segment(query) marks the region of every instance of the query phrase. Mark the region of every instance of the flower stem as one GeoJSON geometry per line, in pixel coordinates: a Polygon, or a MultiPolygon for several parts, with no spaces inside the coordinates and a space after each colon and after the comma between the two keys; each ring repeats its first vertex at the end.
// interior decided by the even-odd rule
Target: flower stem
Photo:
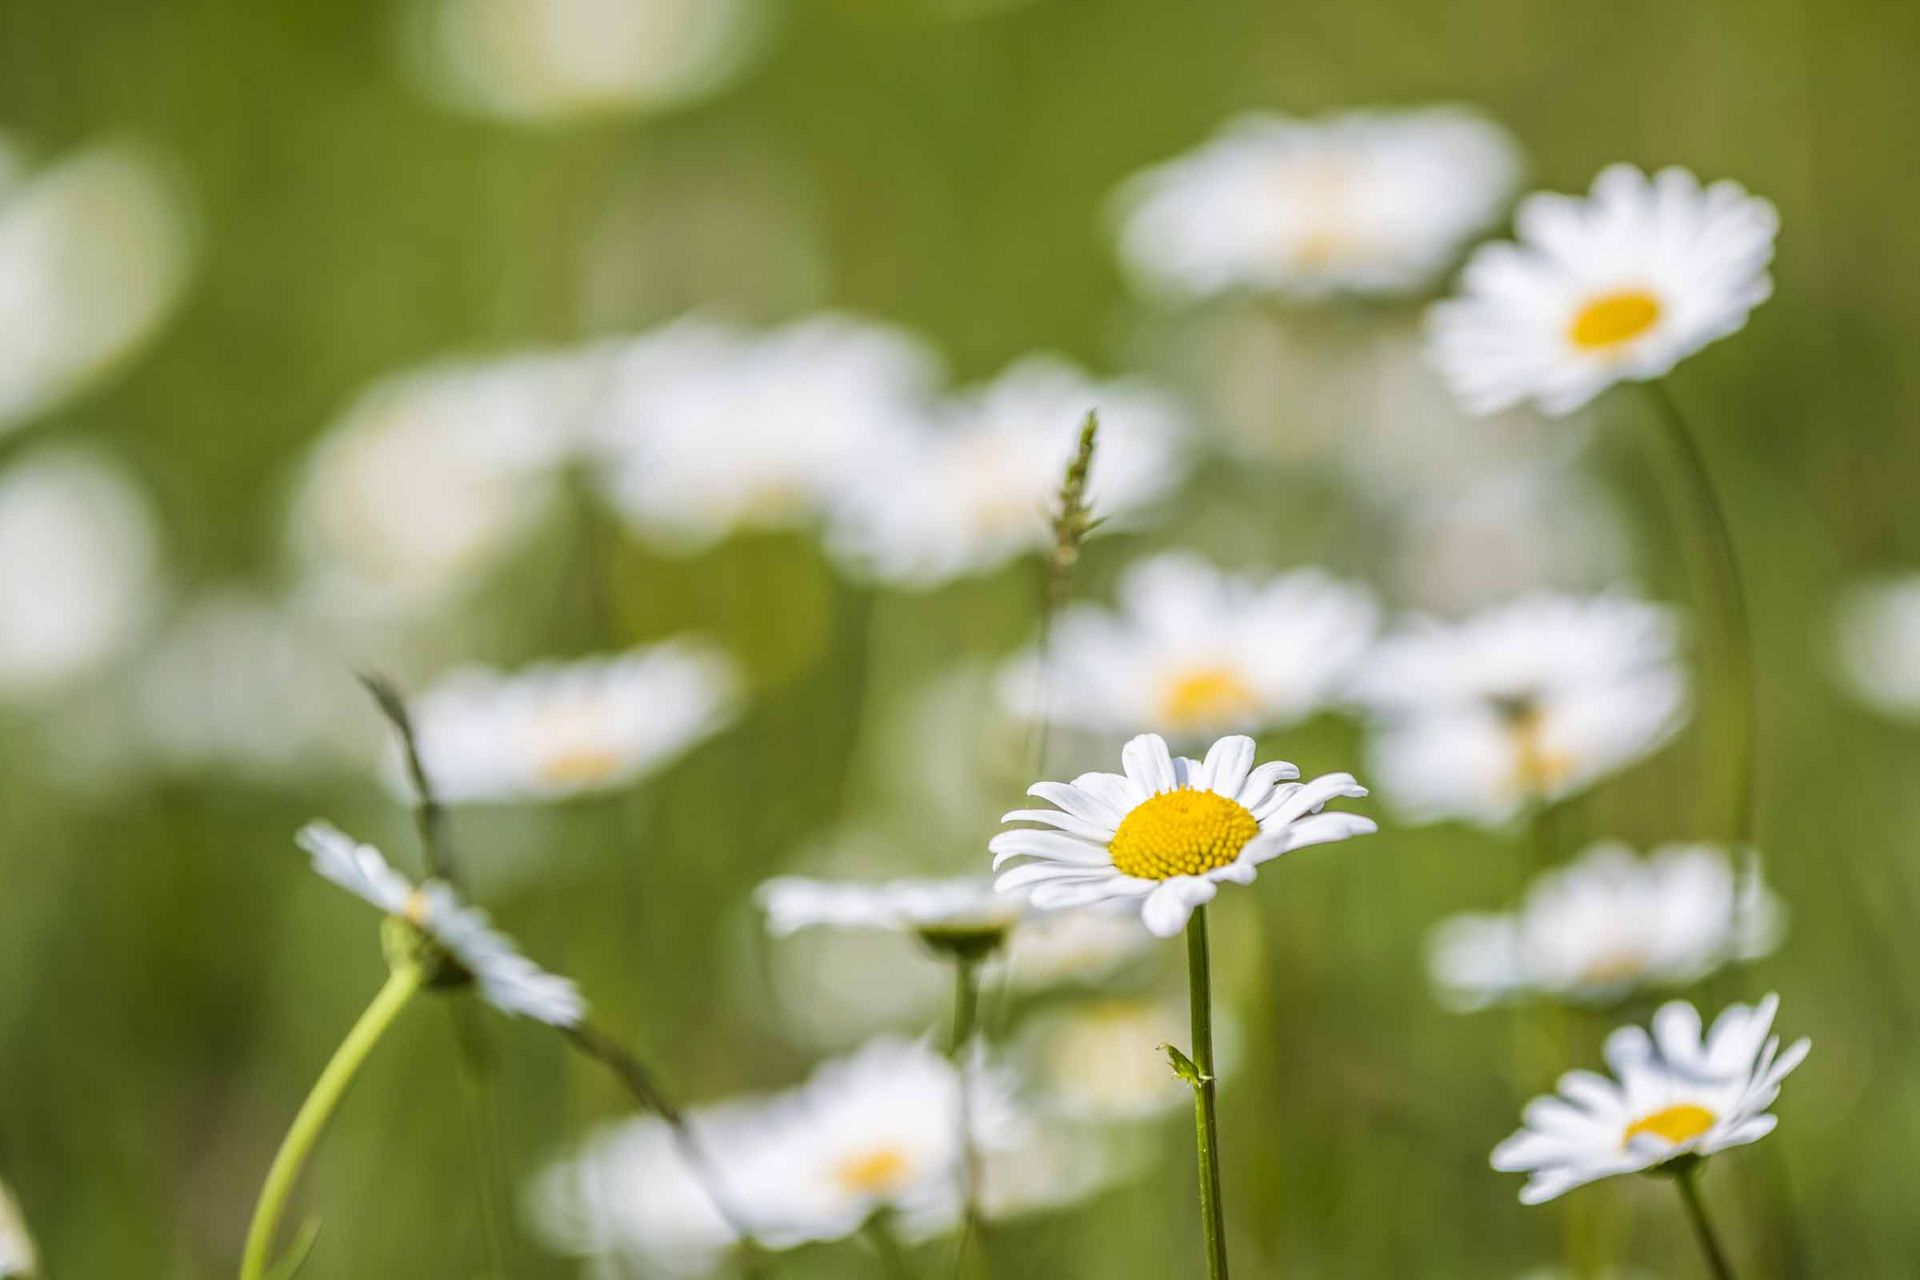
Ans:
{"type": "Polygon", "coordinates": [[[864,1232],[879,1257],[884,1273],[893,1280],[915,1280],[915,1274],[906,1257],[905,1252],[892,1225],[890,1211],[883,1210],[874,1214],[865,1224],[864,1232]]]}
{"type": "Polygon", "coordinates": [[[1191,1029],[1191,1056],[1198,1073],[1193,1082],[1202,1223],[1206,1246],[1209,1280],[1226,1280],[1228,1272],[1218,1144],[1215,1068],[1213,1052],[1207,907],[1196,906],[1187,928],[1191,1029]]]}
{"type": "Polygon", "coordinates": [[[954,954],[955,988],[953,1019],[948,1048],[958,1078],[959,1100],[957,1111],[962,1158],[962,1216],[955,1256],[955,1276],[965,1276],[970,1243],[981,1228],[979,1200],[980,1182],[979,1156],[973,1134],[973,1055],[970,1049],[978,1016],[979,992],[977,960],[967,954],[954,954]]]}
{"type": "Polygon", "coordinates": [[[1686,1209],[1688,1217],[1712,1275],[1718,1280],[1735,1280],[1734,1272],[1707,1216],[1697,1186],[1697,1166],[1687,1168],[1675,1174],[1674,1180],[1686,1209]]]}
{"type": "Polygon", "coordinates": [[[298,1111],[268,1171],[247,1236],[240,1275],[242,1280],[261,1280],[271,1262],[270,1253],[284,1209],[306,1159],[351,1082],[380,1039],[422,986],[423,974],[418,965],[402,964],[394,969],[383,987],[343,1040],[298,1111]]]}

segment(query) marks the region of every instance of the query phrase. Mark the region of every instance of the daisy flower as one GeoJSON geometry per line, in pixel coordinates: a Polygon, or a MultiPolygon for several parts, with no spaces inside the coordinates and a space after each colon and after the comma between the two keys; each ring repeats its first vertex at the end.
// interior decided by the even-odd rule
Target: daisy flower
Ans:
{"type": "Polygon", "coordinates": [[[438,983],[475,983],[486,1001],[509,1015],[525,1017],[561,1028],[577,1027],[585,1017],[586,1005],[572,981],[543,971],[520,953],[512,940],[492,928],[485,911],[462,904],[449,886],[432,880],[417,886],[391,867],[375,847],[357,842],[330,825],[315,822],[301,829],[295,842],[310,855],[315,872],[389,916],[402,920],[435,949],[442,969],[432,977],[438,983]]]}
{"type": "Polygon", "coordinates": [[[782,937],[810,927],[873,929],[911,933],[938,950],[995,950],[1025,913],[1023,905],[995,892],[991,879],[969,877],[946,879],[905,879],[876,883],[829,881],[787,875],[764,883],[756,894],[771,933],[782,937]]]}
{"type": "Polygon", "coordinates": [[[1777,944],[1783,928],[1781,904],[1762,882],[1753,861],[1739,876],[1725,851],[1709,845],[1668,845],[1641,859],[1623,844],[1595,844],[1571,865],[1539,876],[1514,914],[1456,916],[1438,925],[1429,941],[1430,971],[1448,1002],[1470,1010],[1532,993],[1591,1005],[1620,999],[1645,986],[1681,986],[1703,977],[1730,960],[1749,960],[1769,953],[1777,944]]]}
{"type": "Polygon", "coordinates": [[[1180,1042],[1188,1032],[1186,1010],[1154,997],[1108,996],[1079,1003],[1038,1018],[1024,1040],[1026,1052],[1034,1061],[1038,1090],[1048,1111],[1077,1121],[1126,1122],[1144,1120],[1192,1108],[1192,1090],[1170,1071],[1161,1045],[1180,1042]]]}
{"type": "Polygon", "coordinates": [[[1148,290],[1180,297],[1203,297],[1241,289],[1308,298],[1340,293],[1401,294],[1423,290],[1448,266],[1469,239],[1494,223],[1512,194],[1521,168],[1517,148],[1504,129],[1463,108],[1438,107],[1406,112],[1353,112],[1305,122],[1268,114],[1241,116],[1195,151],[1134,177],[1120,193],[1119,252],[1130,274],[1148,290]]]}
{"type": "MultiPolygon", "coordinates": [[[[702,643],[683,638],[618,654],[536,666],[508,675],[481,666],[458,669],[427,689],[412,705],[420,754],[438,795],[449,803],[551,799],[623,786],[666,765],[728,723],[736,707],[740,679],[732,660],[702,643]]],[[[396,745],[386,776],[397,795],[411,795],[396,745]]]]}
{"type": "Polygon", "coordinates": [[[874,467],[876,450],[916,426],[934,392],[940,363],[923,342],[892,327],[829,313],[762,334],[703,319],[684,320],[630,342],[615,355],[608,402],[593,423],[589,445],[606,467],[606,495],[635,530],[656,544],[683,551],[699,550],[740,529],[790,528],[811,522],[852,474],[874,467]]]}
{"type": "Polygon", "coordinates": [[[1920,573],[1855,587],[1845,597],[1837,614],[1837,644],[1842,674],[1853,692],[1868,705],[1893,715],[1920,719],[1920,573]]]}
{"type": "Polygon", "coordinates": [[[35,1247],[18,1204],[10,1191],[4,1184],[0,1184],[0,1279],[14,1277],[27,1278],[34,1274],[38,1265],[35,1247]]]}
{"type": "Polygon", "coordinates": [[[1221,732],[1291,726],[1332,702],[1372,643],[1378,611],[1370,592],[1309,568],[1271,577],[1226,574],[1195,554],[1168,553],[1131,566],[1118,585],[1119,609],[1112,612],[1090,605],[1074,605],[1059,618],[1044,661],[1032,653],[1010,663],[1003,679],[1003,696],[1027,714],[1095,732],[1114,732],[1142,724],[1158,724],[1180,738],[1211,738],[1221,732]]]}
{"type": "Polygon", "coordinates": [[[1090,477],[1090,502],[1099,518],[1126,522],[1176,487],[1185,470],[1183,412],[1162,392],[1132,381],[1101,384],[1061,359],[1041,356],[1020,361],[987,386],[957,397],[917,430],[895,438],[890,449],[847,476],[830,531],[830,546],[851,569],[888,583],[922,589],[997,568],[1015,557],[1051,546],[1046,507],[1077,444],[1077,429],[1091,409],[1100,415],[1100,431],[1090,477]]]}
{"type": "Polygon", "coordinates": [[[0,473],[0,698],[28,699],[62,689],[126,654],[144,633],[161,596],[157,527],[147,499],[119,466],[89,452],[48,450],[32,453],[0,473]]]}
{"type": "Polygon", "coordinates": [[[1637,1025],[1620,1028],[1609,1037],[1604,1051],[1614,1079],[1587,1071],[1570,1071],[1559,1080],[1559,1097],[1538,1097],[1525,1109],[1525,1126],[1493,1150],[1492,1165],[1497,1170],[1531,1175],[1519,1197],[1524,1204],[1540,1204],[1580,1185],[1620,1174],[1654,1171],[1687,1157],[1704,1157],[1761,1139],[1778,1123],[1770,1112],[1783,1080],[1805,1057],[1811,1042],[1803,1038],[1781,1052],[1779,1038],[1770,1034],[1779,999],[1771,994],[1755,1006],[1729,1005],[1703,1038],[1700,1014],[1689,1002],[1673,1001],[1655,1013],[1651,1036],[1637,1025]]]}
{"type": "Polygon", "coordinates": [[[1687,710],[1687,682],[1678,659],[1677,624],[1667,609],[1619,595],[1580,597],[1544,595],[1523,598],[1452,623],[1419,618],[1377,646],[1356,691],[1376,719],[1369,764],[1391,803],[1416,820],[1463,818],[1489,825],[1505,822],[1532,804],[1572,795],[1658,749],[1679,729],[1687,710]]]}
{"type": "Polygon", "coordinates": [[[1154,937],[1144,929],[1138,913],[1125,902],[1118,902],[1074,909],[1026,913],[1012,936],[1003,959],[1005,981],[1022,991],[1039,991],[1071,984],[1090,985],[1102,982],[1149,953],[1154,937]]]}
{"type": "Polygon", "coordinates": [[[1744,327],[1749,313],[1767,298],[1778,218],[1773,206],[1728,180],[1705,186],[1689,171],[1671,167],[1651,176],[1624,164],[1600,172],[1585,198],[1543,193],[1526,197],[1515,212],[1518,243],[1491,244],[1476,251],[1463,271],[1461,296],[1436,304],[1429,317],[1430,351],[1436,366],[1469,411],[1485,413],[1530,401],[1555,418],[1576,410],[1617,381],[1659,379],[1689,354],[1744,327]]]}
{"type": "Polygon", "coordinates": [[[1344,812],[1321,812],[1328,800],[1368,794],[1349,774],[1335,773],[1300,784],[1296,766],[1281,761],[1254,766],[1254,740],[1241,735],[1221,738],[1202,761],[1172,756],[1161,736],[1143,733],[1122,750],[1123,774],[1088,773],[1068,783],[1039,782],[1027,792],[1058,807],[1010,811],[1001,821],[1037,824],[998,833],[989,843],[996,871],[1019,859],[1025,864],[1003,871],[996,884],[1002,892],[1025,891],[1036,908],[1051,909],[1118,899],[1140,901],[1144,925],[1158,937],[1171,937],[1185,928],[1194,908],[1212,900],[1220,883],[1251,884],[1260,864],[1296,849],[1374,832],[1372,820],[1344,812]]]}

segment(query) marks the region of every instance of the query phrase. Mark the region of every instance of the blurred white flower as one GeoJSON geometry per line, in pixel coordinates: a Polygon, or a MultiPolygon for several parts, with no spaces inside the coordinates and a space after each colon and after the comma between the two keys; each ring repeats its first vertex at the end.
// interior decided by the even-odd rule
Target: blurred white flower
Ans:
{"type": "MultiPolygon", "coordinates": [[[[415,699],[411,708],[421,757],[437,796],[448,803],[549,799],[624,786],[660,768],[725,726],[735,713],[741,679],[731,659],[701,642],[683,638],[618,654],[541,664],[510,674],[476,666],[452,671],[415,699]]],[[[396,743],[386,777],[397,795],[411,795],[396,743]]]]}
{"type": "Polygon", "coordinates": [[[890,583],[925,588],[993,569],[1021,554],[1050,545],[1046,506],[1058,488],[1087,412],[1098,411],[1101,424],[1088,493],[1096,517],[1126,523],[1178,485],[1187,467],[1183,412],[1163,392],[1133,380],[1099,384],[1057,357],[1023,359],[986,385],[954,398],[932,419],[847,476],[829,543],[854,570],[890,583]]]}
{"type": "Polygon", "coordinates": [[[1072,984],[1098,984],[1149,953],[1154,937],[1145,929],[1138,913],[1122,902],[1075,909],[1030,912],[1023,918],[990,982],[997,980],[1001,969],[1014,989],[1036,991],[1072,984]]]}
{"type": "Polygon", "coordinates": [[[486,361],[447,362],[387,378],[365,391],[311,449],[293,497],[290,536],[315,607],[347,617],[388,614],[436,605],[459,593],[536,524],[556,497],[559,470],[578,444],[585,413],[600,391],[598,352],[522,355],[486,361]]]}
{"type": "Polygon", "coordinates": [[[0,697],[29,698],[68,684],[126,653],[143,633],[160,596],[157,529],[147,501],[119,465],[78,450],[47,450],[28,455],[0,473],[0,697]]]}
{"type": "Polygon", "coordinates": [[[1025,1038],[1026,1053],[1034,1060],[1037,1089],[1047,1110],[1077,1120],[1107,1122],[1137,1121],[1192,1108],[1192,1089],[1172,1072],[1162,1045],[1185,1043],[1189,1030],[1185,1009],[1155,997],[1111,996],[1075,1004],[1037,1019],[1025,1038]]]}
{"type": "Polygon", "coordinates": [[[1460,296],[1435,304],[1430,314],[1431,353],[1439,370],[1469,410],[1484,413],[1531,401],[1552,417],[1571,413],[1617,381],[1659,379],[1689,354],[1744,327],[1750,311],[1767,298],[1778,217],[1773,206],[1728,180],[1705,186],[1685,169],[1668,168],[1650,177],[1630,165],[1604,169],[1585,198],[1538,192],[1519,203],[1515,218],[1519,243],[1490,244],[1476,251],[1464,269],[1460,296]]]}
{"type": "Polygon", "coordinates": [[[656,112],[696,101],[730,86],[748,69],[761,49],[768,15],[763,0],[420,0],[408,33],[413,64],[430,91],[456,107],[481,114],[533,122],[656,112]]]}
{"type": "Polygon", "coordinates": [[[1779,997],[1770,994],[1756,1006],[1729,1005],[1703,1039],[1700,1014],[1689,1002],[1673,1001],[1655,1013],[1652,1036],[1636,1025],[1617,1029],[1606,1042],[1605,1055],[1617,1081],[1589,1071],[1571,1071],[1559,1079],[1559,1096],[1537,1097],[1524,1110],[1525,1127],[1495,1148],[1491,1162],[1497,1170],[1531,1174],[1519,1197],[1526,1204],[1540,1204],[1580,1185],[1614,1175],[1651,1170],[1683,1156],[1706,1156],[1765,1137],[1778,1122],[1768,1111],[1777,1098],[1781,1081],[1803,1060],[1811,1044],[1804,1037],[1780,1053],[1778,1037],[1770,1035],[1779,997]]]}
{"type": "Polygon", "coordinates": [[[1336,293],[1397,294],[1424,290],[1455,258],[1469,239],[1495,222],[1513,192],[1521,168],[1517,148],[1504,129],[1463,108],[1439,107],[1395,113],[1355,112],[1304,122],[1266,114],[1239,117],[1201,148],[1135,177],[1120,192],[1120,253],[1132,276],[1150,290],[1180,296],[1206,296],[1241,289],[1313,298],[1336,293]]]}
{"type": "Polygon", "coordinates": [[[995,892],[991,879],[968,877],[945,879],[907,879],[868,883],[783,876],[765,882],[754,896],[766,915],[769,932],[781,937],[811,927],[873,929],[912,933],[932,941],[956,935],[1004,935],[1025,914],[1024,904],[995,892]]]}
{"type": "Polygon", "coordinates": [[[1296,849],[1372,833],[1375,823],[1356,814],[1321,811],[1329,799],[1367,795],[1349,774],[1329,774],[1302,785],[1296,767],[1283,761],[1254,766],[1254,741],[1243,736],[1221,738],[1201,761],[1171,756],[1161,737],[1145,733],[1129,741],[1122,754],[1124,774],[1088,773],[1070,783],[1038,782],[1027,792],[1059,807],[1009,812],[1001,821],[1031,823],[1051,829],[1018,828],[999,833],[990,842],[996,871],[1017,858],[1026,863],[1000,875],[997,885],[1004,892],[1025,891],[1037,908],[1050,909],[1085,906],[1108,900],[1139,901],[1145,926],[1158,937],[1171,937],[1185,928],[1194,908],[1212,900],[1220,883],[1251,884],[1260,864],[1296,849]]]}
{"type": "Polygon", "coordinates": [[[193,240],[183,195],[169,176],[143,151],[117,144],[91,147],[41,173],[0,185],[0,431],[53,406],[104,373],[146,341],[172,310],[189,275],[193,240]]]}
{"type": "Polygon", "coordinates": [[[1044,664],[1031,652],[1011,662],[1002,677],[1002,695],[1025,714],[1096,732],[1125,732],[1148,724],[1179,740],[1210,739],[1223,732],[1281,727],[1299,722],[1344,694],[1348,677],[1373,640],[1379,611],[1369,591],[1309,568],[1274,576],[1228,575],[1197,555],[1170,553],[1131,565],[1119,583],[1117,613],[1086,604],[1074,605],[1058,619],[1044,664]]]}
{"type": "Polygon", "coordinates": [[[1435,983],[1449,1003],[1470,1009],[1533,994],[1582,1003],[1607,1003],[1649,986],[1679,986],[1702,978],[1730,960],[1751,960],[1771,952],[1783,932],[1783,907],[1761,880],[1756,862],[1750,859],[1739,875],[1723,849],[1708,845],[1667,845],[1641,859],[1622,843],[1595,844],[1570,866],[1543,873],[1531,886],[1521,907],[1513,914],[1471,914],[1452,917],[1436,927],[1429,941],[1430,970],[1435,983]]]}
{"type": "Polygon", "coordinates": [[[563,1028],[577,1026],[586,1016],[586,1005],[572,981],[544,971],[520,953],[513,941],[492,928],[485,911],[462,904],[448,885],[432,880],[417,886],[391,867],[375,847],[357,842],[330,825],[314,822],[301,829],[295,842],[310,855],[316,873],[388,915],[403,919],[442,948],[462,978],[475,982],[483,998],[501,1011],[563,1028]]]}
{"type": "Polygon", "coordinates": [[[0,1184],[0,1280],[16,1277],[26,1280],[34,1274],[38,1265],[35,1247],[18,1204],[11,1192],[4,1184],[0,1184]]]}
{"type": "Polygon", "coordinates": [[[643,536],[685,550],[700,549],[741,528],[791,527],[815,519],[851,473],[874,469],[885,442],[913,431],[937,382],[939,361],[923,343],[896,328],[828,313],[761,334],[702,319],[684,320],[625,344],[614,357],[610,393],[593,426],[592,446],[608,467],[605,487],[611,501],[643,536]]]}
{"type": "Polygon", "coordinates": [[[1889,714],[1920,719],[1920,573],[1855,586],[1844,598],[1837,615],[1836,638],[1842,673],[1854,693],[1867,704],[1889,714]]]}
{"type": "Polygon", "coordinates": [[[1413,820],[1463,818],[1489,825],[1505,822],[1533,802],[1569,796],[1660,748],[1685,721],[1688,683],[1678,661],[1677,624],[1667,609],[1616,594],[1584,598],[1542,595],[1523,598],[1451,624],[1422,618],[1380,643],[1358,682],[1358,695],[1377,717],[1369,766],[1389,801],[1413,820]]]}

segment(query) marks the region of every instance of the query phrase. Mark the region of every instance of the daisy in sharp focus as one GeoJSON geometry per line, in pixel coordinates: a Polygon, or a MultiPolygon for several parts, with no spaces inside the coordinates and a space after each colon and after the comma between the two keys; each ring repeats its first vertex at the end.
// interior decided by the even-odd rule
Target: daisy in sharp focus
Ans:
{"type": "Polygon", "coordinates": [[[1370,592],[1310,568],[1270,577],[1226,574],[1195,554],[1169,553],[1132,565],[1120,580],[1117,612],[1079,603],[1059,617],[1045,656],[1044,681],[1032,653],[1010,663],[1002,679],[1003,697],[1032,716],[1095,732],[1118,732],[1142,724],[1157,724],[1180,739],[1210,739],[1224,732],[1290,726],[1344,694],[1347,679],[1372,642],[1379,612],[1370,592]]]}
{"type": "Polygon", "coordinates": [[[1494,1149],[1493,1168],[1531,1175],[1519,1196],[1524,1204],[1540,1204],[1580,1185],[1619,1174],[1649,1172],[1753,1142],[1771,1132],[1778,1121],[1770,1112],[1784,1078],[1805,1058],[1811,1043],[1803,1038],[1781,1051],[1778,1037],[1770,1034],[1779,998],[1770,994],[1756,1006],[1729,1005],[1703,1039],[1700,1013],[1686,1001],[1671,1002],[1655,1013],[1651,1036],[1639,1026],[1622,1027],[1609,1037],[1604,1051],[1614,1079],[1588,1071],[1570,1071],[1559,1080],[1559,1095],[1534,1099],[1525,1110],[1525,1126],[1494,1149]]]}
{"type": "Polygon", "coordinates": [[[1678,626],[1670,610],[1618,594],[1590,597],[1533,595],[1451,623],[1418,618],[1377,645],[1355,692],[1375,720],[1369,765],[1388,802],[1418,820],[1465,819],[1488,825],[1504,823],[1534,804],[1566,797],[1650,754],[1677,732],[1688,710],[1687,680],[1679,661],[1678,626]]]}
{"type": "Polygon", "coordinates": [[[1469,239],[1495,222],[1514,190],[1520,168],[1517,146],[1502,128],[1463,108],[1437,107],[1405,112],[1353,112],[1307,122],[1262,113],[1240,117],[1195,151],[1136,176],[1120,191],[1119,250],[1130,274],[1151,291],[1200,298],[1239,289],[1313,298],[1339,293],[1394,294],[1422,291],[1448,266],[1469,239]]]}
{"type": "Polygon", "coordinates": [[[1615,1001],[1646,987],[1683,985],[1703,977],[1728,962],[1764,956],[1777,945],[1783,928],[1783,906],[1761,881],[1755,861],[1739,871],[1722,849],[1708,845],[1668,845],[1642,859],[1622,843],[1595,844],[1568,867],[1546,872],[1533,882],[1520,909],[1510,914],[1470,914],[1450,918],[1434,928],[1429,947],[1430,972],[1447,1002],[1468,1010],[1534,994],[1591,1005],[1615,1001]]]}
{"type": "Polygon", "coordinates": [[[1002,871],[996,884],[1002,892],[1025,891],[1037,908],[1054,909],[1117,899],[1140,901],[1142,920],[1154,935],[1169,938],[1184,929],[1195,908],[1213,899],[1221,882],[1251,884],[1260,864],[1295,849],[1374,832],[1374,821],[1351,813],[1321,811],[1329,800],[1368,794],[1351,775],[1337,772],[1301,784],[1297,767],[1281,761],[1254,766],[1254,741],[1244,736],[1222,737],[1201,760],[1172,756],[1160,735],[1144,734],[1133,738],[1122,752],[1123,774],[1088,773],[1067,783],[1039,782],[1028,793],[1058,807],[1011,811],[1001,821],[1037,824],[1001,832],[990,841],[996,871],[1022,859],[1024,864],[1002,871]]]}
{"type": "Polygon", "coordinates": [[[543,971],[519,952],[512,940],[492,928],[485,911],[462,904],[449,886],[433,880],[417,886],[390,866],[379,851],[323,823],[311,823],[299,832],[295,841],[309,855],[318,874],[391,917],[406,922],[433,951],[438,968],[430,977],[441,985],[473,982],[485,1000],[503,1012],[566,1029],[580,1025],[587,1007],[571,980],[543,971]]]}
{"type": "Polygon", "coordinates": [[[1429,316],[1430,356],[1465,407],[1489,413],[1528,401],[1555,418],[1572,412],[1618,381],[1659,379],[1689,354],[1744,327],[1749,313],[1768,297],[1778,216],[1773,206],[1728,180],[1705,185],[1683,168],[1668,168],[1650,176],[1631,166],[1617,164],[1600,173],[1586,197],[1539,193],[1520,201],[1515,218],[1518,243],[1487,244],[1474,253],[1463,272],[1460,296],[1436,304],[1429,316]]]}
{"type": "MultiPolygon", "coordinates": [[[[474,666],[449,673],[415,700],[412,710],[420,753],[437,794],[449,803],[549,799],[624,786],[663,766],[726,725],[734,714],[741,680],[731,659],[702,643],[681,639],[612,655],[543,664],[509,674],[474,666]]],[[[411,796],[396,744],[386,776],[398,795],[411,796]]]]}

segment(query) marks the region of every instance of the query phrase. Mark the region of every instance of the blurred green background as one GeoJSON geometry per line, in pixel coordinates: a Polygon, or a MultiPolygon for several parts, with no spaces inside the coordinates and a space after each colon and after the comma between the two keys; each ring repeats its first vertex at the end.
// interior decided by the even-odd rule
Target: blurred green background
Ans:
{"type": "MultiPolygon", "coordinates": [[[[369,380],[427,359],[634,330],[702,305],[756,321],[845,306],[924,331],[967,379],[1042,347],[1107,371],[1161,366],[1172,319],[1143,319],[1116,272],[1102,214],[1113,184],[1247,110],[1467,101],[1515,130],[1539,186],[1574,190],[1614,159],[1736,177],[1782,207],[1776,294],[1742,335],[1686,363],[1674,378],[1720,477],[1752,586],[1760,634],[1761,840],[1793,922],[1779,954],[1714,986],[1717,996],[1783,992],[1782,1031],[1813,1036],[1814,1056],[1786,1088],[1778,1135],[1717,1165],[1708,1188],[1752,1276],[1908,1276],[1920,1270],[1910,1191],[1920,1132],[1915,844],[1920,737],[1845,705],[1828,678],[1827,605],[1853,573],[1919,560],[1920,219],[1910,123],[1920,116],[1920,8],[1859,2],[1188,4],[1043,0],[972,15],[926,0],[779,3],[754,66],[710,99],[644,118],[529,126],[449,112],[413,87],[397,49],[406,13],[387,3],[0,2],[0,129],[50,156],[103,136],[130,135],[173,157],[198,206],[201,262],[179,315],[122,374],[0,442],[0,458],[46,439],[100,441],[132,462],[157,499],[175,580],[277,579],[288,467],[369,380]]],[[[16,1186],[54,1278],[229,1276],[260,1174],[315,1071],[382,977],[374,921],[304,871],[289,836],[320,813],[410,859],[409,819],[371,782],[148,781],[103,798],[49,778],[33,716],[0,712],[0,1172],[16,1186]]],[[[998,807],[956,820],[935,769],[903,778],[883,740],[890,707],[952,664],[1013,650],[1035,621],[1030,565],[921,596],[872,596],[842,583],[805,538],[752,536],[683,562],[620,544],[587,583],[559,528],[466,625],[463,653],[504,663],[704,629],[736,649],[756,684],[747,716],[633,795],[454,817],[456,841],[477,860],[528,864],[488,903],[534,955],[579,978],[610,1026],[643,1045],[690,1100],[794,1082],[816,1055],[785,1028],[747,892],[833,823],[878,812],[910,840],[901,867],[981,870],[998,807]]],[[[1396,830],[1289,862],[1217,912],[1222,999],[1245,1028],[1239,1066],[1223,1092],[1228,1200],[1238,1264],[1247,1275],[1505,1277],[1560,1259],[1570,1232],[1601,1230],[1622,1263],[1659,1276],[1698,1273],[1664,1187],[1622,1181],[1528,1210],[1485,1158],[1552,1074],[1515,1014],[1450,1015],[1428,995],[1421,939],[1441,914],[1509,901],[1530,857],[1518,843],[1456,829],[1396,830]]],[[[325,1222],[306,1277],[479,1276],[485,1267],[463,1091],[445,1010],[421,1007],[374,1059],[313,1164],[302,1203],[325,1222]]],[[[995,1275],[1113,1279],[1198,1273],[1189,1133],[1175,1118],[1157,1171],[1078,1210],[993,1233],[995,1275]]],[[[1144,545],[1197,545],[1230,562],[1372,570],[1325,489],[1215,462],[1162,529],[1094,544],[1083,587],[1093,595],[1144,545]]],[[[516,1184],[622,1099],[548,1034],[495,1020],[505,1161],[516,1184]]],[[[1700,732],[1571,808],[1578,828],[1643,842],[1706,833],[1700,732]]],[[[1659,596],[1692,598],[1641,426],[1616,398],[1601,409],[1595,463],[1642,516],[1634,575],[1659,596]]],[[[1261,746],[1312,771],[1359,767],[1358,730],[1331,717],[1261,746]]],[[[867,1255],[853,1246],[794,1254],[781,1275],[868,1275],[867,1255]]],[[[507,1259],[515,1277],[574,1274],[516,1226],[507,1259]]],[[[952,772],[1020,771],[956,732],[952,772]]],[[[1592,1062],[1608,1023],[1570,1025],[1568,1066],[1592,1062]]]]}

